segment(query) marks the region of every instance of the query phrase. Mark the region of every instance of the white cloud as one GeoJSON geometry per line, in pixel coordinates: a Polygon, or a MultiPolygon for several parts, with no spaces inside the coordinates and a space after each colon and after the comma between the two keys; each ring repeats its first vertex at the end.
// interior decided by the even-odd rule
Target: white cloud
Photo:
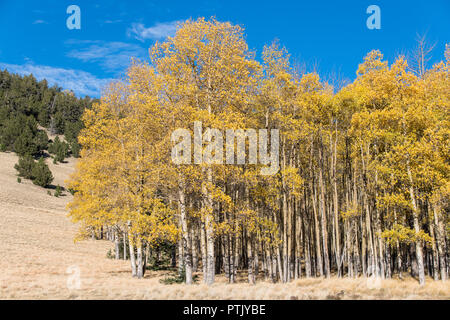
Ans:
{"type": "Polygon", "coordinates": [[[47,22],[43,20],[36,20],[32,23],[35,24],[47,24],[47,22]]]}
{"type": "Polygon", "coordinates": [[[143,41],[147,39],[157,40],[159,39],[163,39],[169,36],[173,36],[175,34],[177,26],[180,21],[171,21],[173,22],[157,23],[151,27],[146,28],[142,23],[133,23],[131,27],[127,31],[128,36],[136,39],[140,41],[143,41]]]}
{"type": "Polygon", "coordinates": [[[115,73],[124,71],[129,65],[132,57],[143,59],[145,58],[146,50],[138,45],[121,42],[88,41],[70,40],[65,43],[72,46],[77,46],[78,48],[73,49],[67,53],[67,56],[73,58],[86,62],[97,63],[106,71],[115,73]]]}
{"type": "Polygon", "coordinates": [[[116,19],[118,20],[105,20],[104,23],[107,24],[113,24],[120,23],[124,20],[116,19]]]}
{"type": "Polygon", "coordinates": [[[81,70],[67,69],[48,66],[38,65],[27,63],[23,65],[0,63],[0,69],[6,69],[12,73],[17,73],[21,75],[26,75],[33,74],[36,79],[41,80],[46,79],[51,86],[56,85],[64,89],[72,90],[76,95],[81,96],[88,95],[92,97],[100,97],[101,91],[112,79],[100,79],[90,73],[81,70]]]}

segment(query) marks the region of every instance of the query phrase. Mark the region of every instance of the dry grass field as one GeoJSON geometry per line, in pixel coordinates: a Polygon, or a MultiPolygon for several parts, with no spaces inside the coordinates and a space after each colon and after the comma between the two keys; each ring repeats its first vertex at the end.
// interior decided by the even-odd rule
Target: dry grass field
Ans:
{"type": "MultiPolygon", "coordinates": [[[[304,279],[285,284],[275,284],[259,281],[257,285],[251,286],[244,282],[232,285],[226,284],[223,277],[217,277],[217,283],[210,287],[200,284],[189,286],[179,284],[163,285],[158,281],[166,275],[163,271],[148,271],[144,280],[131,279],[128,262],[106,259],[106,253],[113,246],[107,241],[85,241],[74,243],[73,239],[77,228],[67,217],[66,205],[72,196],[66,192],[60,199],[47,194],[47,190],[36,186],[24,179],[18,184],[14,165],[17,161],[17,156],[11,153],[0,153],[0,271],[0,299],[450,299],[450,284],[427,279],[426,285],[421,288],[415,280],[410,278],[403,280],[387,280],[376,283],[362,279],[304,279]],[[80,285],[78,289],[72,285],[73,270],[79,270],[80,285]]],[[[49,159],[48,164],[55,177],[54,185],[63,185],[73,168],[74,160],[69,159],[68,163],[55,165],[49,159]]]]}

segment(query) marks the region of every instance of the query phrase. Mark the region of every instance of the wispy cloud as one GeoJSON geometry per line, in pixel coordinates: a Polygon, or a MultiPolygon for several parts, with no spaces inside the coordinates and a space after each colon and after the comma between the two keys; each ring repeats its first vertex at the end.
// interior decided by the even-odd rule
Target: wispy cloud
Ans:
{"type": "Polygon", "coordinates": [[[141,23],[133,23],[131,27],[127,31],[127,35],[140,41],[145,41],[143,40],[149,39],[156,40],[163,39],[169,36],[173,36],[175,34],[177,25],[181,21],[171,21],[173,22],[157,23],[153,26],[147,28],[141,23]]]}
{"type": "Polygon", "coordinates": [[[49,24],[44,20],[36,20],[32,23],[35,24],[49,24]]]}
{"type": "Polygon", "coordinates": [[[81,70],[67,69],[48,66],[38,65],[27,63],[23,65],[0,63],[0,69],[6,69],[12,73],[17,73],[21,75],[26,75],[33,74],[36,79],[41,80],[46,79],[50,85],[56,85],[64,89],[72,90],[76,95],[81,96],[88,95],[92,97],[99,97],[102,90],[112,79],[100,79],[90,73],[81,70]]]}
{"type": "Polygon", "coordinates": [[[133,44],[120,42],[90,41],[68,40],[65,45],[68,45],[78,47],[67,52],[67,56],[84,62],[97,63],[106,71],[116,73],[121,72],[129,66],[132,57],[142,59],[144,59],[146,55],[146,51],[143,47],[133,44]]]}
{"type": "Polygon", "coordinates": [[[123,20],[118,19],[116,20],[106,20],[102,23],[109,24],[114,24],[123,22],[123,20]]]}

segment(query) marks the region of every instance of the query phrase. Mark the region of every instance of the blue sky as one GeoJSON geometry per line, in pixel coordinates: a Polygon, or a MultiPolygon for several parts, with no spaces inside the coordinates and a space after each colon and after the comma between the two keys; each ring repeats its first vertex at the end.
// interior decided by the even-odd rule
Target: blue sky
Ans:
{"type": "Polygon", "coordinates": [[[56,83],[65,89],[71,89],[79,96],[89,95],[98,97],[103,86],[112,79],[122,77],[131,57],[147,59],[149,47],[157,40],[162,40],[174,33],[176,22],[190,18],[215,16],[219,20],[242,25],[245,29],[246,38],[250,48],[260,57],[263,46],[276,38],[286,47],[293,58],[306,64],[308,70],[315,68],[325,78],[334,72],[353,81],[357,67],[366,53],[373,49],[380,49],[390,63],[397,54],[405,54],[414,47],[417,33],[426,33],[429,41],[436,44],[430,64],[443,59],[445,44],[450,42],[450,0],[407,1],[403,0],[389,1],[372,0],[338,1],[285,1],[281,0],[263,1],[157,1],[49,0],[34,1],[0,0],[0,68],[23,74],[33,73],[38,79],[47,78],[51,84],[56,83]],[[70,30],[66,27],[67,7],[74,4],[81,8],[81,30],[70,30]],[[381,8],[381,30],[369,30],[365,24],[369,16],[366,12],[367,7],[374,4],[381,8]]]}

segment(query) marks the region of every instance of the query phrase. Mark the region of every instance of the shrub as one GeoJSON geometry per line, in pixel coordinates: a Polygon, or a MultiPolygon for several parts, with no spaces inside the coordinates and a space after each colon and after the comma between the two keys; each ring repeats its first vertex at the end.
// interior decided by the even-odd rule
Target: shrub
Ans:
{"type": "Polygon", "coordinates": [[[48,148],[49,153],[53,154],[55,155],[54,160],[55,165],[58,162],[63,162],[66,157],[68,156],[69,150],[69,145],[65,142],[60,140],[59,137],[56,137],[53,143],[52,142],[48,148]]]}
{"type": "Polygon", "coordinates": [[[48,148],[48,143],[49,139],[47,134],[45,131],[41,130],[39,130],[36,135],[35,139],[37,146],[39,150],[40,151],[44,150],[48,148]]]}
{"type": "Polygon", "coordinates": [[[107,258],[110,259],[115,259],[115,255],[112,251],[110,248],[106,255],[107,258]]]}
{"type": "Polygon", "coordinates": [[[58,197],[62,195],[62,188],[58,185],[56,188],[54,195],[56,197],[58,197]]]}
{"type": "Polygon", "coordinates": [[[33,181],[33,183],[39,186],[43,187],[47,187],[53,180],[53,176],[51,172],[46,163],[45,163],[43,158],[40,158],[38,162],[35,165],[32,171],[33,181]]]}
{"type": "Polygon", "coordinates": [[[73,141],[70,145],[70,149],[73,157],[78,158],[80,155],[81,147],[79,143],[75,141],[73,141]]]}
{"type": "MultiPolygon", "coordinates": [[[[184,283],[186,280],[185,269],[183,268],[180,273],[173,273],[169,276],[167,276],[163,279],[160,279],[160,283],[168,285],[178,283],[184,283]]],[[[194,275],[193,277],[193,281],[194,283],[198,281],[198,275],[194,275]]]]}
{"type": "Polygon", "coordinates": [[[18,172],[20,177],[22,177],[28,179],[33,179],[33,171],[35,164],[35,162],[32,156],[28,154],[22,157],[20,157],[18,162],[14,167],[18,172]]]}
{"type": "Polygon", "coordinates": [[[66,157],[67,157],[68,149],[69,148],[62,147],[60,148],[59,148],[55,156],[55,160],[58,162],[63,162],[66,157]]]}
{"type": "Polygon", "coordinates": [[[19,177],[17,177],[17,182],[20,183],[21,183],[21,178],[19,177]]]}
{"type": "Polygon", "coordinates": [[[64,133],[66,141],[70,143],[78,141],[77,140],[77,138],[83,126],[82,122],[78,120],[74,122],[70,121],[66,121],[65,126],[64,133]]]}

